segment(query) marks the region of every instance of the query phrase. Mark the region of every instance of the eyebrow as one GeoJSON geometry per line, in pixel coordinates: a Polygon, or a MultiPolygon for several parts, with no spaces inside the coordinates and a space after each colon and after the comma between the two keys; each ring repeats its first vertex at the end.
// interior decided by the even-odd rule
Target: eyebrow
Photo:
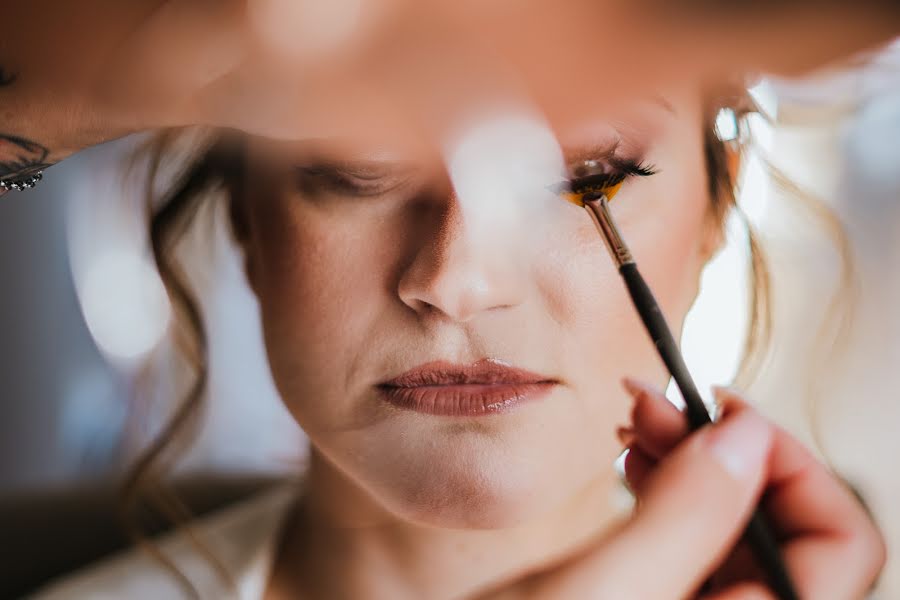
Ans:
{"type": "Polygon", "coordinates": [[[650,97],[650,102],[662,108],[669,113],[674,116],[679,116],[673,105],[663,96],[658,94],[655,94],[650,97]]]}

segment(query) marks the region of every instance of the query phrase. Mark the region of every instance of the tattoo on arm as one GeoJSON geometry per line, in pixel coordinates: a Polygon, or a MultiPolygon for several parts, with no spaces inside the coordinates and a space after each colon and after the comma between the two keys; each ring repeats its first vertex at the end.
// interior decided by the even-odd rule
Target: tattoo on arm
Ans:
{"type": "Polygon", "coordinates": [[[0,179],[7,179],[28,177],[50,166],[46,161],[50,150],[32,141],[19,137],[0,133],[0,179]]]}
{"type": "MultiPolygon", "coordinates": [[[[0,180],[7,180],[27,178],[50,166],[47,160],[50,150],[36,142],[0,131],[0,180]]],[[[16,80],[17,76],[0,67],[0,88],[11,86],[16,80]]],[[[4,193],[6,189],[0,188],[0,196],[4,193]]]]}

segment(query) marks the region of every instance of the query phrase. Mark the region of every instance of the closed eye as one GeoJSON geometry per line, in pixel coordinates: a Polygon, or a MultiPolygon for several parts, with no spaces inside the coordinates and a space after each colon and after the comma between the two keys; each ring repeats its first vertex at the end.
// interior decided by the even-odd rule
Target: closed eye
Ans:
{"type": "Polygon", "coordinates": [[[313,195],[325,192],[344,196],[373,197],[391,192],[410,180],[411,173],[410,169],[386,163],[370,162],[343,163],[323,161],[297,166],[293,169],[296,185],[302,193],[313,195]]]}

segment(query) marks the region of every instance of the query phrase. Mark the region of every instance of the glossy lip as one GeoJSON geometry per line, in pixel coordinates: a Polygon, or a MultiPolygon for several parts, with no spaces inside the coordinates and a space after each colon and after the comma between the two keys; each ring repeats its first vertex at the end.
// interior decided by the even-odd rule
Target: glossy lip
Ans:
{"type": "Polygon", "coordinates": [[[536,373],[512,367],[496,359],[483,359],[469,365],[461,365],[443,361],[436,361],[423,364],[377,386],[383,398],[399,408],[428,414],[446,416],[484,416],[507,411],[522,403],[536,400],[546,395],[559,381],[536,373]]]}

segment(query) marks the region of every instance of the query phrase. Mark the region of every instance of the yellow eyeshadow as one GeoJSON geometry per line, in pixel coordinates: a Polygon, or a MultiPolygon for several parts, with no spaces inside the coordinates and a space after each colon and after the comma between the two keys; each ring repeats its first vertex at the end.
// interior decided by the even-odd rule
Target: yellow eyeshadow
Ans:
{"type": "Polygon", "coordinates": [[[561,194],[564,200],[578,206],[584,206],[583,199],[586,192],[595,192],[600,193],[606,196],[608,201],[612,200],[614,196],[618,193],[625,181],[622,181],[617,184],[601,188],[596,188],[577,193],[575,192],[566,192],[561,194]]]}

